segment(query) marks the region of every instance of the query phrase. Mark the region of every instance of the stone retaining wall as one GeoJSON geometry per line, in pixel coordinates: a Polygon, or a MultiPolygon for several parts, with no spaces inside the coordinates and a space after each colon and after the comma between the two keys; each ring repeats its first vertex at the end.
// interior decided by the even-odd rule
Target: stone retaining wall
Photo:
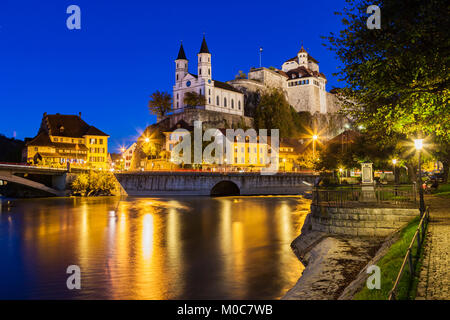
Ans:
{"type": "Polygon", "coordinates": [[[420,213],[418,209],[398,208],[341,208],[318,206],[311,204],[311,227],[313,231],[325,232],[331,234],[354,236],[369,236],[384,237],[389,235],[405,225],[420,213]]]}

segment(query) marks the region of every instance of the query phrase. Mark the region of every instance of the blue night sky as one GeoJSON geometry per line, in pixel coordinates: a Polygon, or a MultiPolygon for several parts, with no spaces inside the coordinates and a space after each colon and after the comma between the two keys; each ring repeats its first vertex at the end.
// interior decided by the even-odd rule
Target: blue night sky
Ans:
{"type": "Polygon", "coordinates": [[[296,55],[302,42],[311,55],[320,62],[320,69],[328,78],[327,90],[340,85],[332,75],[336,70],[337,62],[333,53],[323,46],[320,36],[341,30],[340,18],[333,14],[344,6],[345,0],[287,1],[204,1],[198,3],[191,1],[87,1],[81,0],[61,1],[1,0],[0,7],[0,96],[1,119],[0,132],[11,138],[15,133],[18,140],[36,135],[43,113],[81,114],[84,120],[111,135],[110,152],[116,152],[121,145],[129,145],[147,125],[154,123],[156,119],[147,112],[148,96],[157,89],[171,92],[174,79],[174,62],[182,39],[190,65],[190,71],[196,73],[196,58],[204,31],[211,54],[213,79],[224,81],[233,79],[240,69],[246,74],[251,66],[259,66],[259,46],[264,47],[262,65],[280,67],[284,61],[296,55]],[[66,26],[66,7],[76,3],[81,9],[81,30],[68,30],[66,26]]]}

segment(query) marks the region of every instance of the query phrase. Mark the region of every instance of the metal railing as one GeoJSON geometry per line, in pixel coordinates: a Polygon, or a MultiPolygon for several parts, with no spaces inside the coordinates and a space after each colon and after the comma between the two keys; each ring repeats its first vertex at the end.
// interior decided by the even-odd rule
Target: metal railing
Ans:
{"type": "Polygon", "coordinates": [[[381,186],[376,186],[371,190],[366,190],[359,186],[355,187],[347,187],[339,189],[314,188],[313,193],[313,204],[318,206],[341,207],[351,207],[363,204],[390,205],[416,206],[417,202],[416,197],[416,189],[415,185],[383,185],[381,186]]]}
{"type": "Polygon", "coordinates": [[[399,272],[393,287],[389,293],[388,300],[395,300],[398,286],[406,268],[407,263],[410,273],[410,284],[412,283],[415,276],[415,271],[420,255],[427,228],[429,221],[429,207],[427,207],[423,215],[420,220],[419,224],[407,250],[407,252],[404,258],[399,272]],[[413,250],[413,246],[417,240],[417,246],[416,255],[415,260],[412,252],[413,250]]]}

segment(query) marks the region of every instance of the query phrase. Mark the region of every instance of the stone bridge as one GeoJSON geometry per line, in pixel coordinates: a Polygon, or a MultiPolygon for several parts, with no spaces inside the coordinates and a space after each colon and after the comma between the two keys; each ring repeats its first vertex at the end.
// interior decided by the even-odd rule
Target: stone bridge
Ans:
{"type": "Polygon", "coordinates": [[[210,195],[214,196],[229,195],[281,195],[300,194],[311,189],[316,175],[297,173],[279,173],[275,175],[262,175],[259,173],[224,173],[202,172],[134,172],[132,173],[117,173],[116,178],[124,189],[129,195],[143,195],[147,196],[166,195],[210,195]]]}
{"type": "Polygon", "coordinates": [[[46,195],[65,196],[67,169],[47,168],[26,165],[12,164],[0,164],[0,180],[2,185],[6,184],[5,182],[14,184],[20,187],[25,187],[37,191],[41,194],[46,195]]]}

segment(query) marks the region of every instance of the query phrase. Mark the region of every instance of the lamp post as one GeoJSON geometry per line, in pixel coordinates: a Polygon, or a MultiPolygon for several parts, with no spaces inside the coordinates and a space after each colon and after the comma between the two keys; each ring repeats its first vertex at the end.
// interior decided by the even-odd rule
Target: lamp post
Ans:
{"type": "Polygon", "coordinates": [[[312,137],[313,141],[313,159],[315,159],[315,145],[316,141],[318,138],[318,136],[317,135],[313,135],[312,137]]]}
{"type": "Polygon", "coordinates": [[[415,148],[417,152],[418,150],[418,156],[419,182],[419,189],[420,205],[419,203],[420,216],[422,217],[425,211],[424,196],[422,184],[422,179],[421,160],[421,156],[423,145],[423,139],[415,139],[414,142],[415,148]]]}
{"type": "Polygon", "coordinates": [[[396,174],[396,167],[397,159],[394,159],[392,160],[393,166],[394,182],[395,185],[397,183],[396,174]]]}
{"type": "Polygon", "coordinates": [[[339,177],[339,184],[342,184],[342,177],[343,169],[341,168],[339,168],[339,174],[340,172],[339,177]]]}

